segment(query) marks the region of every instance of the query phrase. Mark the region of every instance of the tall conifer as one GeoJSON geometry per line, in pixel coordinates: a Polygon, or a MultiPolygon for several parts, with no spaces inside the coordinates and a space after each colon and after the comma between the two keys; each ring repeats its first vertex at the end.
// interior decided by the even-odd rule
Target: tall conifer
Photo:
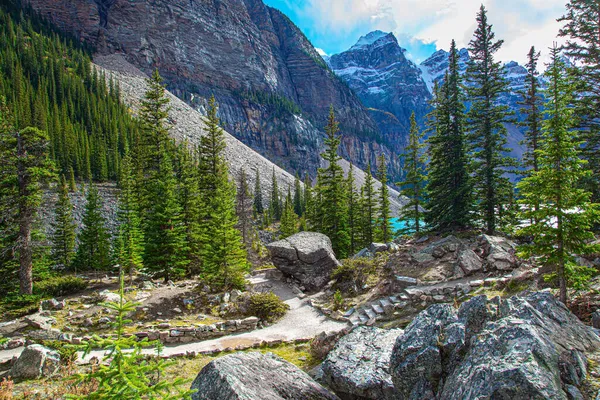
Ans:
{"type": "Polygon", "coordinates": [[[58,187],[58,199],[55,210],[55,216],[52,225],[53,230],[52,239],[52,257],[57,266],[64,268],[70,268],[75,252],[75,240],[76,236],[75,231],[76,226],[72,214],[73,208],[69,198],[67,184],[64,175],[62,175],[58,187]]]}

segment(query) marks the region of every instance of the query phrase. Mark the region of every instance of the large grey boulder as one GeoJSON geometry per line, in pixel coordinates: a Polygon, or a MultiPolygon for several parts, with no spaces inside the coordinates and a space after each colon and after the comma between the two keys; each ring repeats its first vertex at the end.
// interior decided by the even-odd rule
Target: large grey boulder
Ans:
{"type": "Polygon", "coordinates": [[[361,326],[354,329],[347,335],[341,338],[322,364],[323,378],[328,387],[344,398],[360,399],[387,400],[402,399],[396,395],[389,371],[389,366],[392,350],[397,337],[403,332],[399,329],[387,330],[371,327],[361,326]]]}
{"type": "Polygon", "coordinates": [[[585,353],[600,349],[600,339],[562,304],[549,293],[532,293],[503,300],[498,297],[489,300],[484,296],[478,296],[462,304],[458,311],[448,304],[439,304],[432,306],[417,316],[397,340],[391,356],[391,376],[399,395],[406,399],[527,399],[568,399],[567,386],[578,386],[586,375],[585,353]]]}
{"type": "Polygon", "coordinates": [[[516,248],[516,244],[508,239],[501,237],[486,235],[482,235],[480,239],[480,243],[484,251],[484,257],[489,268],[503,271],[512,270],[518,266],[518,260],[515,254],[516,248]]]}
{"type": "Polygon", "coordinates": [[[311,400],[339,400],[337,396],[331,393],[318,384],[304,372],[292,364],[270,353],[265,354],[258,352],[244,353],[240,352],[215,359],[205,366],[200,372],[190,387],[197,390],[192,396],[192,400],[298,400],[302,399],[311,400]]]}
{"type": "Polygon", "coordinates": [[[38,344],[34,344],[25,348],[13,366],[9,375],[16,380],[31,379],[37,379],[43,377],[48,377],[54,375],[58,370],[60,363],[60,356],[57,352],[38,344]]]}
{"type": "Polygon", "coordinates": [[[290,276],[300,281],[303,286],[309,291],[315,291],[320,289],[327,284],[330,278],[331,272],[340,265],[333,252],[330,239],[325,235],[319,233],[309,232],[300,232],[285,239],[268,244],[267,247],[271,253],[273,264],[286,275],[290,276]]]}

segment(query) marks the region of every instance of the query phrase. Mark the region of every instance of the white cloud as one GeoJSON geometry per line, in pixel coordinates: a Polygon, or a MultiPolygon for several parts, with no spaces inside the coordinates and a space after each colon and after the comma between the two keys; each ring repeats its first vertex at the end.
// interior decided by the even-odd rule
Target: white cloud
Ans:
{"type": "Polygon", "coordinates": [[[515,60],[523,62],[531,45],[547,53],[547,49],[555,41],[560,25],[555,20],[564,13],[566,0],[328,0],[307,0],[300,11],[313,20],[317,30],[324,34],[332,34],[341,35],[350,31],[357,26],[365,26],[366,30],[380,29],[384,31],[392,31],[399,35],[409,35],[427,43],[435,42],[439,48],[448,48],[451,39],[455,39],[459,47],[467,47],[476,25],[475,17],[482,2],[488,10],[488,19],[494,26],[497,38],[506,41],[498,56],[503,61],[515,60]]]}

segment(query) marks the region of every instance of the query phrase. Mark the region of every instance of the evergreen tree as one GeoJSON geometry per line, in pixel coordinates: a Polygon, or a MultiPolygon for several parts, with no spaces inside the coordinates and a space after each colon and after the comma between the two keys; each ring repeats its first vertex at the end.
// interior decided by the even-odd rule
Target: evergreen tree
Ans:
{"type": "Polygon", "coordinates": [[[374,189],[370,163],[368,163],[365,173],[365,181],[361,189],[362,207],[362,228],[364,243],[367,247],[368,246],[375,241],[375,224],[378,211],[377,197],[374,189]]]}
{"type": "Polygon", "coordinates": [[[325,128],[326,137],[325,142],[326,149],[322,156],[327,163],[327,167],[318,169],[317,184],[317,190],[320,197],[319,202],[320,205],[319,210],[322,215],[322,221],[321,232],[328,236],[331,240],[332,246],[338,257],[343,258],[347,256],[350,242],[348,233],[347,220],[347,206],[343,171],[338,162],[341,158],[337,153],[341,140],[340,136],[337,135],[339,131],[339,125],[335,117],[333,106],[331,105],[327,124],[325,128]]]}
{"type": "Polygon", "coordinates": [[[243,242],[247,247],[251,247],[252,216],[253,204],[252,205],[250,190],[245,170],[242,167],[238,179],[238,183],[236,205],[236,214],[239,222],[238,224],[242,237],[243,242]]]}
{"type": "Polygon", "coordinates": [[[203,224],[204,204],[200,189],[200,180],[198,164],[195,155],[189,149],[188,143],[181,145],[177,154],[179,159],[179,173],[178,177],[179,181],[179,200],[182,207],[183,216],[182,221],[186,234],[186,241],[188,245],[188,251],[186,256],[189,262],[187,266],[187,275],[198,274],[201,270],[201,253],[203,224]]]}
{"type": "Polygon", "coordinates": [[[57,266],[64,268],[70,268],[75,252],[75,240],[76,236],[75,231],[76,226],[72,214],[73,208],[69,198],[67,184],[64,175],[61,175],[60,183],[58,186],[58,199],[55,210],[55,217],[52,226],[53,230],[52,239],[52,257],[57,266]]]}
{"type": "Polygon", "coordinates": [[[390,242],[392,238],[392,228],[390,220],[391,216],[389,194],[389,189],[387,185],[387,170],[385,158],[383,154],[378,159],[378,164],[377,177],[381,184],[379,192],[379,203],[377,221],[378,240],[384,243],[390,242]]]}
{"type": "Polygon", "coordinates": [[[317,223],[316,208],[316,204],[313,191],[312,182],[309,177],[308,172],[305,176],[304,185],[304,211],[304,218],[306,222],[306,228],[315,231],[319,231],[317,223]]]}
{"type": "Polygon", "coordinates": [[[397,185],[404,187],[401,191],[401,195],[407,197],[409,201],[404,205],[401,211],[401,220],[405,221],[406,227],[403,232],[413,231],[419,235],[422,218],[422,209],[424,193],[425,179],[425,155],[423,150],[425,145],[422,141],[423,135],[418,128],[414,112],[413,112],[410,119],[411,128],[410,129],[409,143],[402,157],[404,161],[405,180],[397,185]]]}
{"type": "Polygon", "coordinates": [[[69,169],[69,191],[71,192],[75,192],[77,188],[76,186],[74,170],[71,166],[69,169]]]}
{"type": "Polygon", "coordinates": [[[361,236],[361,221],[360,198],[355,186],[354,169],[353,164],[350,165],[346,180],[346,191],[348,194],[348,229],[350,241],[349,254],[355,254],[359,248],[360,244],[362,243],[361,236]]]}
{"type": "Polygon", "coordinates": [[[281,217],[282,208],[279,190],[274,167],[273,168],[272,176],[271,195],[269,209],[270,214],[274,221],[279,221],[281,217]]]}
{"type": "Polygon", "coordinates": [[[522,105],[521,111],[526,117],[522,125],[526,127],[524,144],[526,145],[526,151],[523,158],[525,166],[537,172],[538,168],[537,151],[541,134],[542,118],[542,98],[540,94],[540,84],[538,78],[537,66],[540,55],[532,45],[528,55],[528,61],[526,65],[527,73],[525,80],[526,90],[520,94],[524,99],[518,104],[522,105]]]}
{"type": "Polygon", "coordinates": [[[600,250],[588,243],[595,238],[591,230],[592,226],[600,220],[598,204],[590,203],[591,193],[577,186],[583,178],[591,172],[586,169],[586,162],[580,158],[580,148],[582,144],[578,131],[574,129],[573,110],[570,106],[573,99],[573,87],[566,78],[566,68],[556,47],[552,51],[552,60],[546,73],[549,79],[549,85],[546,94],[546,116],[538,151],[538,169],[518,184],[523,199],[519,202],[525,205],[520,218],[536,221],[532,224],[521,228],[519,233],[532,237],[532,244],[522,247],[523,256],[536,256],[544,264],[554,267],[560,288],[560,299],[565,304],[567,300],[567,286],[582,287],[594,271],[577,264],[575,256],[600,250]],[[533,208],[538,203],[538,209],[533,208]]]}
{"type": "Polygon", "coordinates": [[[441,87],[436,84],[431,104],[433,109],[427,119],[428,129],[430,133],[429,142],[429,150],[428,181],[426,186],[427,204],[428,211],[425,217],[426,221],[431,229],[444,230],[457,230],[466,228],[471,225],[471,184],[467,168],[468,162],[465,140],[465,130],[464,97],[458,63],[459,57],[455,43],[453,39],[449,55],[449,67],[441,87]]]}
{"type": "Polygon", "coordinates": [[[255,186],[254,193],[254,205],[253,203],[255,215],[262,215],[264,211],[264,207],[263,203],[262,192],[260,181],[260,176],[258,168],[256,170],[255,186]]]}
{"type": "Polygon", "coordinates": [[[600,202],[600,117],[600,58],[600,5],[597,0],[569,0],[566,6],[568,12],[557,21],[565,23],[558,35],[568,38],[564,49],[565,55],[573,58],[576,63],[573,71],[576,78],[578,95],[572,100],[578,111],[573,115],[578,118],[580,127],[584,129],[582,135],[584,142],[582,155],[588,162],[589,167],[592,171],[592,175],[584,179],[587,187],[592,193],[592,199],[596,202],[600,202]]]}
{"type": "Polygon", "coordinates": [[[294,203],[292,199],[291,194],[288,189],[288,195],[287,195],[284,203],[280,226],[281,234],[280,239],[286,238],[298,232],[298,217],[294,210],[294,203]]]}
{"type": "Polygon", "coordinates": [[[102,206],[102,201],[99,195],[97,188],[94,184],[90,183],[87,190],[86,203],[83,219],[83,226],[78,238],[79,244],[74,262],[75,270],[82,269],[98,271],[107,269],[110,265],[110,260],[109,253],[110,249],[109,242],[109,235],[106,226],[106,221],[101,212],[102,206]]]}
{"type": "Polygon", "coordinates": [[[494,54],[501,48],[503,40],[496,41],[492,27],[488,22],[486,8],[482,5],[477,15],[477,26],[474,36],[469,45],[470,60],[467,69],[467,91],[471,105],[469,113],[470,132],[468,136],[472,152],[472,163],[473,181],[487,234],[493,234],[497,228],[497,214],[500,203],[500,188],[506,185],[504,174],[505,168],[514,165],[510,158],[504,155],[510,150],[506,148],[506,129],[504,125],[508,117],[508,106],[500,104],[500,95],[507,91],[507,83],[503,75],[502,66],[500,62],[495,61],[494,54]]]}
{"type": "Polygon", "coordinates": [[[90,372],[78,376],[79,383],[96,383],[94,391],[86,395],[68,395],[69,399],[90,400],[118,400],[126,398],[134,400],[153,399],[173,400],[178,399],[190,400],[193,391],[181,388],[188,383],[179,377],[168,382],[162,378],[165,373],[166,368],[173,364],[157,357],[149,357],[142,351],[150,345],[154,346],[158,357],[163,345],[158,341],[149,343],[147,339],[140,341],[135,335],[126,337],[124,333],[125,325],[133,321],[126,319],[126,315],[133,313],[139,304],[125,300],[123,274],[120,272],[119,302],[106,302],[103,306],[116,312],[116,319],[114,324],[116,339],[102,339],[96,336],[82,346],[84,350],[84,356],[88,355],[92,350],[100,348],[104,351],[104,357],[97,368],[92,368],[90,372]],[[134,349],[130,351],[125,349],[134,349]]]}
{"type": "Polygon", "coordinates": [[[135,192],[134,173],[130,156],[125,156],[121,163],[121,171],[119,183],[120,189],[118,211],[118,226],[117,239],[118,257],[116,261],[120,264],[123,270],[131,275],[136,270],[141,270],[143,267],[143,257],[144,243],[143,234],[139,212],[139,206],[137,197],[135,192]]]}
{"type": "Polygon", "coordinates": [[[302,189],[299,177],[296,173],[295,179],[294,187],[294,191],[293,204],[295,214],[299,217],[302,217],[304,212],[303,208],[302,189]]]}
{"type": "Polygon", "coordinates": [[[155,179],[152,182],[153,186],[151,190],[155,197],[148,213],[144,237],[145,241],[145,248],[143,261],[145,269],[157,277],[161,277],[166,281],[184,276],[189,260],[186,256],[188,252],[185,227],[183,223],[183,211],[177,195],[177,182],[171,158],[167,151],[163,149],[160,158],[160,166],[155,179]]]}

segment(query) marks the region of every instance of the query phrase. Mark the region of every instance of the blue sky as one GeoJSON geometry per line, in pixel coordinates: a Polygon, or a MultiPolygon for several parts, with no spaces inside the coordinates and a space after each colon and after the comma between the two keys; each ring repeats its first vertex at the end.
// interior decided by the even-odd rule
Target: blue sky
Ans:
{"type": "Polygon", "coordinates": [[[315,47],[321,49],[327,54],[339,53],[351,47],[362,35],[377,29],[388,32],[394,32],[401,46],[407,49],[411,58],[419,63],[437,49],[448,49],[451,39],[455,39],[460,47],[467,47],[475,27],[475,16],[482,1],[488,10],[488,18],[493,25],[497,38],[506,40],[504,45],[497,57],[504,61],[514,60],[524,62],[529,49],[533,44],[547,56],[547,49],[555,41],[560,25],[555,20],[564,13],[566,0],[296,0],[264,0],[266,4],[281,10],[293,20],[312,42],[315,47]]]}

